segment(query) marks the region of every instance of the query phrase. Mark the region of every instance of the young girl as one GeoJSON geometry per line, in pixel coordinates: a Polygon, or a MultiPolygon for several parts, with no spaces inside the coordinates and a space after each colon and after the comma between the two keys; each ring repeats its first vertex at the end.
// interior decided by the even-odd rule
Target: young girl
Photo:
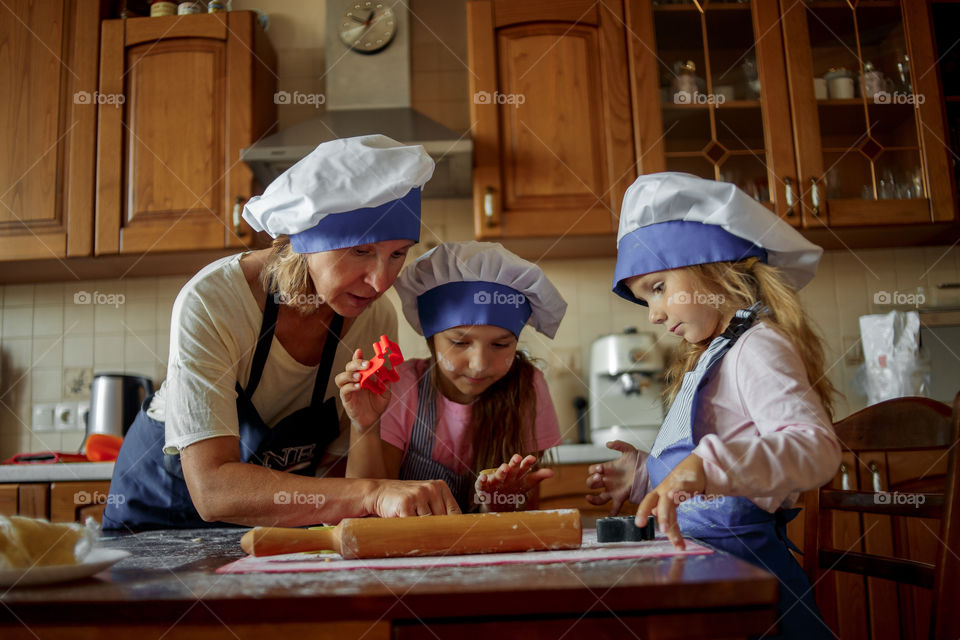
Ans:
{"type": "Polygon", "coordinates": [[[655,514],[660,527],[677,548],[684,548],[683,535],[694,537],[774,573],[780,581],[779,626],[784,637],[833,637],[817,611],[809,581],[791,554],[784,526],[799,511],[791,508],[800,492],[821,486],[835,474],[841,457],[830,416],[832,386],[826,377],[822,344],[811,328],[795,292],[813,277],[822,250],[734,186],[674,172],[641,176],[626,192],[620,222],[614,292],[626,299],[649,307],[650,320],[682,338],[677,362],[668,372],[666,394],[672,403],[649,455],[620,442],[608,445],[623,453],[617,461],[591,467],[587,485],[603,491],[589,500],[598,505],[613,499],[616,511],[628,497],[638,503],[637,523],[655,514]]]}
{"type": "Polygon", "coordinates": [[[543,452],[561,442],[557,419],[543,375],[517,347],[518,334],[527,323],[550,338],[554,337],[567,305],[540,269],[494,243],[442,243],[402,272],[395,285],[406,317],[415,330],[426,337],[431,357],[405,361],[398,369],[400,379],[381,397],[358,387],[359,371],[368,366],[360,349],[337,379],[345,409],[353,423],[347,477],[444,480],[464,512],[476,507],[499,511],[525,508],[536,502],[538,482],[553,475],[549,469],[534,470],[543,452]],[[498,467],[494,473],[478,473],[490,467],[498,467]]]}

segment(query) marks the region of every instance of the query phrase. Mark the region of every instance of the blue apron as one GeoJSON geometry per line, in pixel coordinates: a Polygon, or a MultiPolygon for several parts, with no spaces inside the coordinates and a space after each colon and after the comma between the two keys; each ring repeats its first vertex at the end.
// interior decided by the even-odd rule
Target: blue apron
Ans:
{"type": "Polygon", "coordinates": [[[418,401],[417,412],[407,448],[400,468],[399,480],[427,480],[440,479],[447,483],[463,514],[471,510],[470,499],[474,474],[470,472],[460,475],[433,459],[436,425],[435,421],[436,405],[434,390],[430,381],[431,373],[429,367],[418,383],[418,401]]]}
{"type": "MultiPolygon", "coordinates": [[[[730,553],[750,563],[773,573],[779,580],[778,624],[782,638],[834,638],[832,633],[820,616],[809,581],[790,551],[796,548],[786,536],[786,524],[796,516],[800,509],[781,510],[771,514],[744,497],[719,496],[711,500],[696,495],[677,506],[678,523],[683,534],[730,553]]],[[[690,455],[703,434],[694,433],[697,394],[716,371],[716,366],[734,343],[753,323],[761,310],[759,302],[746,309],[737,311],[724,333],[713,340],[700,358],[694,370],[685,374],[681,387],[663,423],[646,462],[651,487],[657,487],[678,463],[690,455]]]]}
{"type": "MultiPolygon", "coordinates": [[[[279,309],[274,296],[268,293],[261,327],[246,389],[236,384],[241,455],[243,462],[307,476],[314,475],[317,464],[328,446],[339,436],[339,418],[334,397],[323,402],[344,320],[336,313],[328,328],[310,405],[287,416],[271,428],[260,417],[251,399],[258,385],[270,350],[279,309]]],[[[224,523],[203,521],[194,507],[183,476],[179,454],[164,454],[165,434],[164,424],[148,416],[146,411],[152,400],[152,395],[146,399],[124,440],[114,470],[102,525],[104,529],[132,529],[223,527],[224,523]]]]}

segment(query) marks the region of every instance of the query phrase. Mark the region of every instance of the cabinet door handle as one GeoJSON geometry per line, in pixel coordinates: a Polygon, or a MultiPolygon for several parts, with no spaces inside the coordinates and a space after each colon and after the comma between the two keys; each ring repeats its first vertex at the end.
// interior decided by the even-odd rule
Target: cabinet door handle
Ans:
{"type": "Polygon", "coordinates": [[[868,464],[868,467],[872,474],[872,478],[873,490],[878,493],[883,491],[881,481],[878,464],[874,461],[871,460],[868,464]]]}
{"type": "Polygon", "coordinates": [[[841,489],[845,491],[850,491],[850,483],[849,472],[848,468],[845,463],[841,463],[840,467],[841,481],[841,489]]]}
{"type": "Polygon", "coordinates": [[[241,226],[241,221],[244,198],[238,195],[235,200],[232,215],[232,220],[235,234],[239,237],[243,237],[245,233],[241,226]]]}
{"type": "Polygon", "coordinates": [[[786,215],[788,217],[795,217],[794,205],[795,203],[794,199],[793,182],[790,177],[784,179],[785,201],[788,208],[786,215]]]}
{"type": "Polygon", "coordinates": [[[811,200],[813,208],[812,214],[817,218],[820,214],[820,199],[818,183],[816,178],[811,178],[811,200]]]}
{"type": "Polygon", "coordinates": [[[494,218],[495,212],[495,192],[494,187],[486,187],[483,202],[483,207],[484,215],[487,227],[494,227],[496,223],[494,218]]]}

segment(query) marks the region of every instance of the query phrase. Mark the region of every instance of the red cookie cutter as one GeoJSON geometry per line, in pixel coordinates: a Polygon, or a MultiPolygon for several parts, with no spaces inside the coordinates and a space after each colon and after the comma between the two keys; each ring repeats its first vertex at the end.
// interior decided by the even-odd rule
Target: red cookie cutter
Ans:
{"type": "Polygon", "coordinates": [[[394,369],[404,361],[401,350],[397,344],[388,339],[387,335],[381,335],[379,342],[372,345],[376,355],[370,359],[367,369],[360,372],[360,388],[368,390],[379,395],[386,391],[386,383],[395,382],[399,379],[399,374],[394,369]]]}

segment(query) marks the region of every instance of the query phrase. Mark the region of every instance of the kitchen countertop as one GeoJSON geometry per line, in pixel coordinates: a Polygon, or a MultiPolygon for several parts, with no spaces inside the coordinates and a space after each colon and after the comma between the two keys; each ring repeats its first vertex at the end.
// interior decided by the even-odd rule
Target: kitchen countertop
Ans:
{"type": "Polygon", "coordinates": [[[589,631],[608,637],[632,629],[640,638],[669,626],[670,638],[761,635],[774,625],[777,582],[771,574],[722,552],[701,556],[602,561],[564,564],[512,565],[276,574],[215,574],[217,568],[244,556],[238,542],[246,527],[143,532],[102,539],[101,546],[126,550],[134,554],[94,577],[68,583],[0,590],[0,635],[7,637],[53,637],[57,631],[101,628],[108,619],[111,634],[120,637],[161,637],[205,630],[205,638],[225,627],[237,637],[280,637],[293,632],[340,638],[487,638],[485,626],[508,623],[516,636],[559,637],[576,626],[576,638],[589,631]]]}
{"type": "Polygon", "coordinates": [[[114,462],[79,462],[75,463],[60,463],[17,465],[0,465],[0,483],[41,482],[92,481],[108,481],[112,478],[114,462]]]}

